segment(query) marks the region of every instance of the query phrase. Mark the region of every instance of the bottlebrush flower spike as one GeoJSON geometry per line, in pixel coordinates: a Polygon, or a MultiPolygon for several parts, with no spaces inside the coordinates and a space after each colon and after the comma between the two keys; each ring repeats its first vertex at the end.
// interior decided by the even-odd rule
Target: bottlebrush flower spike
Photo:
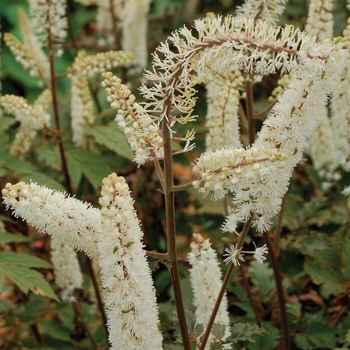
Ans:
{"type": "MultiPolygon", "coordinates": [[[[191,265],[189,272],[194,299],[193,303],[196,308],[195,312],[197,324],[202,324],[205,326],[209,320],[222,284],[222,273],[220,269],[219,264],[215,250],[212,248],[209,239],[205,239],[199,234],[194,234],[195,241],[191,243],[191,251],[188,255],[188,260],[191,265]]],[[[227,296],[225,294],[222,300],[217,314],[215,319],[215,323],[224,325],[226,326],[224,340],[230,336],[230,324],[229,315],[227,309],[227,296]]],[[[208,340],[206,349],[209,349],[211,342],[215,339],[213,335],[211,335],[208,340]]]]}
{"type": "Polygon", "coordinates": [[[98,243],[99,263],[101,269],[104,298],[108,321],[109,339],[113,349],[134,349],[155,350],[162,349],[162,337],[158,327],[158,312],[151,274],[141,240],[143,235],[133,205],[133,201],[130,196],[129,189],[124,178],[118,177],[113,173],[103,180],[103,185],[99,202],[101,206],[102,222],[102,236],[98,243]]]}
{"type": "Polygon", "coordinates": [[[91,207],[90,204],[82,202],[65,194],[34,183],[27,184],[22,182],[13,185],[9,182],[2,191],[3,201],[7,208],[12,208],[14,217],[20,217],[29,224],[37,228],[38,232],[44,232],[59,239],[77,249],[82,251],[90,257],[97,257],[97,244],[101,231],[101,216],[99,210],[91,207]]]}
{"type": "Polygon", "coordinates": [[[61,290],[60,295],[61,299],[65,302],[72,302],[76,301],[74,294],[75,289],[82,289],[83,278],[80,267],[76,252],[71,246],[57,238],[54,235],[51,239],[51,260],[53,267],[55,277],[55,281],[57,285],[61,290]]]}

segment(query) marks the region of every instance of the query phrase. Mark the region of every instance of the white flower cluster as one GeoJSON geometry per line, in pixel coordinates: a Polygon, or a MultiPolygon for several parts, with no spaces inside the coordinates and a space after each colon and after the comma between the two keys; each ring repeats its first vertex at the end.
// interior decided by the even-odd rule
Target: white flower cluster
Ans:
{"type": "Polygon", "coordinates": [[[339,158],[337,158],[334,143],[335,143],[331,127],[331,122],[328,116],[328,110],[325,105],[324,107],[319,109],[319,121],[317,126],[315,130],[312,134],[310,140],[310,149],[314,167],[318,172],[321,177],[328,181],[339,180],[339,173],[335,171],[339,164],[339,158]]]}
{"type": "MultiPolygon", "coordinates": [[[[261,211],[258,199],[260,194],[259,190],[250,192],[245,197],[243,193],[253,186],[258,186],[268,180],[272,171],[281,172],[285,165],[286,155],[279,152],[276,148],[272,149],[264,148],[260,149],[256,148],[247,149],[241,148],[227,147],[219,150],[204,152],[196,162],[192,170],[199,173],[201,178],[193,182],[193,186],[197,189],[204,195],[209,194],[211,190],[213,192],[212,199],[217,200],[224,197],[229,192],[240,193],[239,197],[234,198],[235,204],[242,205],[250,196],[256,200],[256,212],[261,211]]],[[[247,218],[250,216],[249,210],[242,218],[247,218]]]]}
{"type": "Polygon", "coordinates": [[[21,121],[21,125],[17,128],[15,136],[10,148],[9,152],[14,155],[17,156],[25,154],[30,148],[33,140],[37,134],[37,130],[50,125],[49,120],[50,116],[47,112],[51,104],[52,99],[51,90],[45,89],[39,96],[32,106],[29,103],[21,97],[10,95],[5,95],[4,98],[0,98],[0,110],[2,106],[1,100],[6,100],[4,110],[8,113],[19,117],[17,120],[21,121]],[[32,123],[34,117],[37,122],[32,123]],[[14,106],[19,103],[21,106],[14,106]],[[22,116],[27,114],[29,116],[22,116]]]}
{"type": "Polygon", "coordinates": [[[99,263],[101,269],[104,298],[107,314],[109,334],[109,340],[112,345],[112,349],[136,349],[153,350],[162,349],[162,336],[158,329],[158,312],[156,302],[155,292],[151,275],[141,241],[143,235],[133,205],[133,201],[130,196],[129,188],[123,177],[118,177],[113,173],[103,180],[103,185],[99,202],[101,206],[102,222],[102,236],[98,243],[99,263]]]}
{"type": "MultiPolygon", "coordinates": [[[[196,318],[196,322],[205,326],[209,320],[217,298],[219,294],[222,283],[222,275],[217,257],[217,254],[211,246],[209,239],[205,239],[199,234],[194,234],[195,241],[191,243],[191,251],[188,255],[188,260],[191,266],[189,272],[194,299],[193,303],[196,308],[195,312],[196,318]]],[[[225,334],[223,340],[230,336],[230,324],[229,315],[227,309],[227,297],[225,293],[219,308],[214,323],[225,325],[225,334]]],[[[206,348],[204,349],[210,349],[210,343],[216,339],[212,333],[209,337],[206,348]]]]}
{"type": "Polygon", "coordinates": [[[55,281],[57,285],[61,290],[60,294],[61,298],[64,302],[73,302],[77,300],[73,294],[76,289],[81,289],[82,287],[83,279],[79,263],[76,252],[71,246],[66,243],[61,241],[55,235],[51,239],[51,260],[53,267],[55,277],[55,281]]]}
{"type": "MultiPolygon", "coordinates": [[[[234,192],[233,202],[235,206],[225,223],[223,229],[230,231],[235,231],[238,223],[246,221],[253,213],[258,214],[253,223],[261,233],[270,227],[272,217],[279,212],[282,198],[287,190],[291,174],[294,167],[300,160],[308,139],[317,125],[319,108],[325,104],[327,97],[334,85],[335,77],[341,71],[346,55],[346,51],[341,49],[330,42],[324,42],[321,46],[314,45],[313,49],[318,51],[318,58],[306,54],[305,60],[311,61],[305,64],[301,62],[300,66],[295,72],[288,87],[265,121],[256,141],[252,146],[252,150],[270,150],[277,149],[279,154],[285,158],[285,167],[281,168],[278,163],[265,162],[263,167],[264,177],[257,176],[253,168],[259,168],[263,164],[254,164],[246,169],[247,175],[242,179],[237,179],[233,174],[242,170],[234,164],[237,169],[230,169],[229,159],[234,163],[236,158],[219,156],[220,153],[210,154],[207,159],[204,154],[200,159],[200,163],[195,166],[194,171],[200,171],[205,184],[200,190],[204,195],[213,190],[213,199],[222,198],[228,190],[234,192]],[[313,67],[310,62],[314,62],[313,67]]],[[[194,186],[198,188],[200,183],[195,182],[194,186]]],[[[244,155],[244,150],[237,151],[244,155]]]]}
{"type": "Polygon", "coordinates": [[[135,102],[136,98],[126,86],[121,83],[121,80],[109,72],[101,74],[104,79],[101,85],[105,88],[107,99],[113,109],[117,109],[118,111],[116,118],[120,129],[123,130],[127,138],[131,149],[135,154],[135,161],[141,166],[147,159],[159,159],[163,158],[163,140],[160,135],[160,128],[158,118],[150,116],[141,105],[135,102]]]}
{"type": "Polygon", "coordinates": [[[236,10],[236,16],[244,16],[248,18],[254,18],[255,20],[260,19],[264,20],[273,25],[276,26],[278,22],[280,16],[284,11],[287,0],[245,0],[242,6],[238,6],[236,10]]]}
{"type": "MultiPolygon", "coordinates": [[[[91,4],[97,5],[97,9],[96,26],[98,31],[102,37],[99,42],[102,46],[113,43],[115,39],[114,27],[119,26],[118,20],[118,17],[121,13],[122,9],[122,5],[124,1],[120,0],[112,0],[114,1],[106,0],[84,0],[84,2],[91,2],[91,4]]],[[[78,1],[82,3],[82,0],[78,1]]]]}
{"type": "Polygon", "coordinates": [[[151,0],[126,0],[121,13],[122,29],[122,47],[124,51],[133,53],[133,62],[139,71],[140,70],[147,66],[148,53],[147,46],[148,20],[147,16],[149,11],[151,0]]]}
{"type": "Polygon", "coordinates": [[[241,147],[239,131],[238,104],[240,96],[239,87],[244,85],[244,80],[241,73],[238,69],[233,71],[231,70],[213,72],[212,76],[208,78],[206,82],[207,96],[207,101],[208,105],[206,114],[208,132],[206,142],[207,149],[215,150],[220,149],[225,146],[241,147]]]}
{"type": "MultiPolygon", "coordinates": [[[[153,70],[145,72],[145,77],[154,83],[151,87],[144,85],[140,88],[141,93],[149,102],[145,103],[145,110],[159,115],[161,119],[166,118],[171,128],[176,122],[186,123],[195,119],[192,115],[193,107],[196,101],[194,85],[200,82],[205,82],[208,78],[208,65],[216,71],[227,70],[238,65],[240,70],[257,75],[267,75],[278,71],[282,74],[303,65],[305,70],[311,72],[319,71],[323,66],[333,48],[332,43],[324,44],[321,51],[315,43],[316,38],[311,37],[291,26],[281,27],[276,28],[265,21],[260,20],[256,21],[252,18],[227,16],[224,19],[220,18],[196,20],[194,27],[198,36],[195,37],[190,30],[184,27],[174,32],[167,41],[161,44],[153,55],[153,70]],[[184,115],[179,117],[177,113],[184,115]]],[[[191,149],[190,145],[186,144],[186,150],[191,149]]]]}
{"type": "Polygon", "coordinates": [[[339,161],[339,162],[346,171],[350,171],[350,93],[349,85],[350,81],[350,54],[349,50],[350,38],[350,19],[349,17],[347,26],[343,33],[345,43],[348,47],[345,68],[341,73],[336,76],[336,84],[332,94],[331,105],[331,113],[332,111],[331,123],[333,136],[336,152],[336,157],[339,161]]]}
{"type": "Polygon", "coordinates": [[[332,38],[333,36],[333,17],[332,13],[333,5],[333,0],[311,0],[310,2],[308,15],[306,24],[305,29],[308,34],[317,36],[319,41],[332,38]]]}
{"type": "Polygon", "coordinates": [[[31,17],[32,25],[35,29],[38,37],[41,42],[46,43],[49,31],[53,40],[57,42],[62,42],[66,37],[68,24],[66,16],[66,0],[57,0],[53,1],[45,0],[29,0],[29,5],[31,17]]]}
{"type": "Polygon", "coordinates": [[[79,51],[76,57],[69,74],[71,81],[71,122],[73,134],[73,141],[76,146],[86,148],[86,137],[87,135],[86,126],[93,125],[95,120],[94,106],[90,91],[88,78],[101,73],[107,69],[115,68],[123,65],[131,61],[131,55],[122,51],[110,51],[88,56],[84,51],[79,51]]]}
{"type": "Polygon", "coordinates": [[[90,257],[97,257],[97,242],[101,233],[101,216],[99,210],[91,207],[90,204],[85,203],[61,193],[33,183],[27,184],[22,182],[13,185],[9,182],[2,191],[3,201],[7,208],[11,208],[15,217],[20,217],[36,228],[40,232],[44,232],[59,239],[77,249],[82,251],[90,257]]]}
{"type": "MultiPolygon", "coordinates": [[[[44,78],[49,78],[50,74],[49,67],[49,61],[46,55],[42,49],[42,44],[35,35],[31,26],[31,24],[24,10],[20,9],[19,8],[18,13],[19,25],[24,44],[26,48],[33,56],[37,62],[37,66],[44,70],[42,71],[44,78]]],[[[36,75],[36,71],[32,71],[30,75],[36,75]]]]}
{"type": "Polygon", "coordinates": [[[50,115],[46,112],[42,106],[38,104],[32,105],[25,99],[23,97],[12,95],[5,95],[0,97],[0,106],[4,111],[4,112],[15,116],[15,119],[21,123],[22,127],[31,130],[39,130],[50,125],[50,115]]]}
{"type": "Polygon", "coordinates": [[[41,74],[44,76],[47,69],[44,62],[37,57],[36,53],[31,50],[25,45],[16,38],[13,34],[9,33],[4,33],[4,40],[6,44],[14,55],[16,61],[20,63],[24,69],[28,69],[31,76],[40,76],[41,74]]]}

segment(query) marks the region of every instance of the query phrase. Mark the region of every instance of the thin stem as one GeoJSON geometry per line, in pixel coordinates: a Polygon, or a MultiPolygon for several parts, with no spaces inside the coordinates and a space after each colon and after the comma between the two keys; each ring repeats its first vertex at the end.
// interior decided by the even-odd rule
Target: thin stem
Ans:
{"type": "Polygon", "coordinates": [[[53,43],[52,39],[50,26],[48,26],[48,46],[50,67],[51,89],[53,105],[53,110],[56,128],[59,134],[59,148],[60,154],[62,161],[62,170],[65,178],[66,188],[68,193],[72,193],[72,191],[70,179],[64,147],[61,131],[58,106],[57,92],[55,74],[55,63],[53,43]]]}
{"type": "Polygon", "coordinates": [[[248,121],[248,127],[249,143],[252,144],[254,143],[255,139],[256,130],[255,125],[254,103],[253,94],[253,89],[252,78],[250,74],[246,77],[245,87],[246,85],[246,99],[247,113],[246,113],[248,121]]]}
{"type": "MultiPolygon", "coordinates": [[[[231,263],[228,270],[226,274],[218,296],[215,303],[212,313],[207,325],[205,332],[203,336],[201,345],[200,350],[204,350],[210,334],[213,325],[218,311],[223,297],[234,268],[234,264],[231,263]]],[[[239,240],[237,244],[237,249],[241,249],[243,245],[250,228],[253,216],[252,214],[245,224],[240,235],[239,240]]]]}
{"type": "Polygon", "coordinates": [[[254,115],[254,118],[257,119],[263,116],[270,111],[277,102],[277,100],[273,102],[268,106],[262,110],[258,112],[254,115]]]}
{"type": "Polygon", "coordinates": [[[165,184],[165,180],[163,171],[158,160],[155,160],[154,163],[155,167],[159,180],[160,181],[163,192],[164,192],[165,184]]]}
{"type": "MultiPolygon", "coordinates": [[[[179,321],[181,335],[184,349],[187,350],[191,350],[191,346],[186,319],[180,282],[180,277],[178,267],[177,255],[176,238],[175,216],[174,197],[174,193],[173,189],[174,185],[173,173],[171,139],[170,130],[166,117],[163,119],[162,125],[164,145],[164,169],[165,185],[164,189],[166,224],[166,233],[167,241],[168,257],[170,264],[170,270],[178,319],[179,321]]],[[[170,111],[170,99],[165,106],[166,110],[170,111]]]]}
{"type": "Polygon", "coordinates": [[[210,334],[212,327],[214,323],[215,319],[217,313],[223,297],[225,293],[227,286],[232,274],[234,268],[234,264],[230,264],[230,265],[226,274],[222,285],[217,299],[212,313],[206,328],[206,330],[203,336],[201,345],[199,349],[200,350],[204,350],[210,334]]]}
{"type": "Polygon", "coordinates": [[[274,242],[274,252],[278,257],[279,253],[279,241],[281,233],[282,227],[283,214],[284,212],[286,198],[286,194],[285,194],[282,200],[280,213],[279,213],[277,225],[275,233],[274,242]]]}
{"type": "Polygon", "coordinates": [[[258,308],[252,293],[251,290],[249,282],[246,275],[247,268],[246,267],[243,263],[241,266],[240,264],[240,270],[244,287],[246,291],[255,315],[257,325],[260,327],[261,325],[261,316],[258,310],[258,308]]]}
{"type": "Polygon", "coordinates": [[[168,259],[168,253],[161,253],[153,251],[146,251],[146,255],[160,260],[164,260],[168,259]]]}
{"type": "Polygon", "coordinates": [[[280,311],[280,315],[281,327],[283,339],[283,349],[287,350],[291,350],[291,344],[288,329],[287,316],[285,304],[284,292],[283,290],[281,274],[275,251],[269,236],[271,232],[266,230],[263,234],[265,242],[267,246],[272,267],[273,268],[277,294],[279,307],[280,311]]]}
{"type": "Polygon", "coordinates": [[[69,1],[67,0],[66,3],[66,16],[68,23],[68,27],[69,35],[71,40],[72,46],[76,51],[78,51],[78,47],[76,39],[74,33],[71,18],[71,13],[69,5],[69,1]]]}
{"type": "Polygon", "coordinates": [[[239,114],[244,125],[248,130],[248,120],[246,114],[242,105],[241,100],[238,105],[238,108],[239,114]]]}
{"type": "Polygon", "coordinates": [[[83,314],[82,314],[80,305],[78,302],[74,302],[72,303],[75,313],[75,315],[80,318],[81,322],[79,322],[79,326],[80,324],[83,328],[84,332],[91,342],[94,348],[96,349],[96,344],[89,330],[83,320],[84,320],[83,314]]]}
{"type": "Polygon", "coordinates": [[[102,299],[98,282],[90,259],[88,256],[84,255],[86,260],[87,265],[92,282],[97,301],[98,306],[103,322],[106,332],[107,336],[108,334],[107,323],[107,319],[102,299]]]}

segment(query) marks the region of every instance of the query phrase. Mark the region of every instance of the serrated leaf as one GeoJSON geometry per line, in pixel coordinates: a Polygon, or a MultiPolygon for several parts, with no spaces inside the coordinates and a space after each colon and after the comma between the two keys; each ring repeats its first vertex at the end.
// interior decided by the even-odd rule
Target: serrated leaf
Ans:
{"type": "Polygon", "coordinates": [[[93,136],[96,142],[105,146],[109,149],[122,156],[128,159],[132,160],[134,157],[133,153],[132,153],[128,144],[124,133],[117,127],[117,122],[112,122],[114,123],[107,126],[103,125],[96,125],[92,127],[87,128],[87,133],[91,136],[93,136]]]}
{"type": "Polygon", "coordinates": [[[185,310],[186,320],[187,325],[188,329],[191,333],[195,331],[194,330],[196,325],[196,318],[195,314],[188,310],[185,310]]]}
{"type": "Polygon", "coordinates": [[[270,297],[270,293],[275,289],[275,282],[273,276],[273,271],[271,267],[266,263],[260,265],[256,261],[252,261],[250,266],[252,273],[251,280],[255,286],[259,287],[259,293],[263,301],[267,301],[270,297]]]}
{"type": "Polygon", "coordinates": [[[274,350],[276,349],[278,344],[279,344],[280,335],[280,331],[269,323],[265,322],[263,322],[262,326],[263,328],[266,332],[266,334],[262,334],[263,336],[254,338],[256,339],[254,343],[249,343],[247,347],[250,350],[274,350]]]}
{"type": "Polygon", "coordinates": [[[2,245],[13,242],[31,242],[31,239],[27,237],[21,235],[4,232],[5,233],[0,233],[0,245],[2,245]]]}
{"type": "Polygon", "coordinates": [[[332,269],[328,263],[323,265],[318,261],[307,261],[304,265],[305,271],[310,275],[313,282],[319,285],[323,284],[329,289],[335,292],[335,293],[339,293],[343,292],[347,289],[346,285],[342,283],[342,277],[338,270],[332,269]]]}
{"type": "Polygon", "coordinates": [[[28,293],[29,290],[38,295],[46,296],[55,300],[59,302],[59,298],[58,298],[49,284],[45,279],[44,276],[37,271],[18,265],[0,263],[0,275],[2,273],[6,274],[8,278],[14,282],[24,293],[28,293]]]}
{"type": "Polygon", "coordinates": [[[103,159],[101,156],[83,149],[72,149],[67,152],[72,160],[79,166],[81,171],[95,188],[101,186],[103,178],[112,173],[112,169],[105,163],[104,164],[103,159]]]}
{"type": "Polygon", "coordinates": [[[37,155],[39,160],[47,165],[52,168],[59,171],[61,168],[61,159],[59,151],[58,146],[54,147],[53,145],[49,144],[44,144],[39,146],[36,150],[37,155]]]}
{"type": "Polygon", "coordinates": [[[256,324],[244,323],[235,323],[231,330],[231,336],[226,340],[228,341],[236,343],[239,341],[244,341],[255,342],[254,338],[252,337],[257,336],[263,336],[263,335],[268,333],[265,329],[260,327],[256,324]]]}
{"type": "Polygon", "coordinates": [[[61,184],[51,177],[46,175],[43,173],[35,172],[31,172],[31,173],[25,176],[23,180],[24,181],[28,183],[33,182],[37,183],[38,185],[45,186],[49,188],[57,190],[61,192],[65,192],[65,189],[61,184]]]}
{"type": "Polygon", "coordinates": [[[6,162],[3,166],[8,172],[8,174],[13,175],[25,175],[36,172],[38,170],[35,166],[21,158],[17,158],[6,162]]]}
{"type": "Polygon", "coordinates": [[[72,156],[71,156],[68,151],[66,154],[67,158],[68,171],[69,173],[70,179],[74,187],[78,187],[81,180],[83,174],[80,167],[80,163],[72,156]]]}
{"type": "Polygon", "coordinates": [[[226,326],[227,325],[215,323],[214,324],[212,328],[212,333],[217,339],[221,339],[225,336],[226,326]]]}
{"type": "Polygon", "coordinates": [[[0,255],[0,264],[6,264],[22,266],[28,267],[43,268],[52,268],[52,264],[48,262],[37,257],[26,254],[20,254],[12,252],[1,252],[0,255]]]}
{"type": "Polygon", "coordinates": [[[311,318],[305,322],[302,322],[299,327],[299,332],[292,338],[299,349],[314,349],[316,350],[325,348],[324,347],[327,343],[327,348],[333,349],[337,342],[337,338],[336,333],[332,327],[325,322],[327,321],[321,322],[323,321],[312,320],[311,318]]]}

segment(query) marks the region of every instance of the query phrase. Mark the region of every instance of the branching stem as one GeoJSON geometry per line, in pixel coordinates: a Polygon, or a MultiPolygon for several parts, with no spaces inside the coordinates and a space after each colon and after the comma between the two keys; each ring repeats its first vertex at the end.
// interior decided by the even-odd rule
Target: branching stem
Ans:
{"type": "MultiPolygon", "coordinates": [[[[162,125],[164,144],[164,176],[165,182],[164,191],[166,219],[166,231],[168,255],[168,259],[170,263],[170,270],[177,312],[184,350],[191,350],[191,346],[186,319],[181,288],[177,257],[176,236],[175,217],[174,194],[174,184],[172,158],[171,137],[168,121],[164,118],[162,125]]],[[[170,100],[168,100],[166,105],[164,106],[165,110],[170,110],[170,100]]]]}
{"type": "Polygon", "coordinates": [[[270,237],[271,232],[266,230],[263,234],[265,242],[269,252],[269,255],[272,267],[273,268],[277,294],[280,313],[281,327],[283,338],[283,349],[287,350],[291,350],[291,344],[288,329],[287,316],[285,302],[284,293],[282,283],[281,273],[275,252],[270,237]]]}
{"type": "MultiPolygon", "coordinates": [[[[231,263],[228,270],[226,274],[218,296],[215,303],[212,313],[203,336],[201,345],[200,350],[204,350],[206,345],[212,328],[218,311],[223,297],[232,274],[234,266],[235,265],[231,263]]],[[[242,248],[243,244],[248,233],[250,228],[252,219],[254,218],[252,214],[245,224],[241,233],[239,240],[237,244],[237,248],[238,250],[242,248]]]]}

